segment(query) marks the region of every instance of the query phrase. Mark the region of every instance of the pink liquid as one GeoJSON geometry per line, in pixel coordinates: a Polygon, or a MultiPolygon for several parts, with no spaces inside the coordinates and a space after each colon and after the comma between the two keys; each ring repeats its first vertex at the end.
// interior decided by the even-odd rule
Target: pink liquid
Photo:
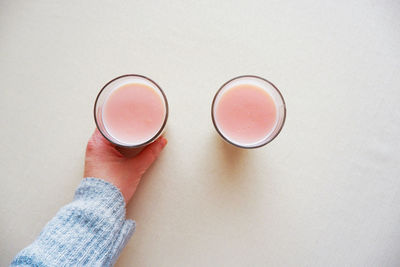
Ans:
{"type": "Polygon", "coordinates": [[[231,88],[221,95],[221,97],[215,108],[215,120],[218,127],[225,137],[226,137],[235,143],[243,144],[243,145],[255,143],[262,140],[274,129],[277,119],[277,109],[273,99],[267,92],[258,86],[246,84],[242,84],[231,88]]]}
{"type": "Polygon", "coordinates": [[[109,134],[120,141],[129,144],[138,144],[143,143],[154,137],[161,128],[165,119],[166,111],[165,105],[160,95],[152,88],[144,84],[132,83],[122,86],[111,93],[103,107],[103,122],[109,134]]]}

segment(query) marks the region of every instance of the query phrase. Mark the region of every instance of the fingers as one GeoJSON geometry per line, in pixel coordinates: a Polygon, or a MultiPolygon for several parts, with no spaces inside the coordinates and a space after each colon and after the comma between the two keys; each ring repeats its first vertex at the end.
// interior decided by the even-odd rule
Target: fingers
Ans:
{"type": "Polygon", "coordinates": [[[113,144],[104,137],[98,129],[97,127],[96,127],[94,132],[92,136],[92,138],[93,138],[97,141],[102,143],[106,145],[113,146],[114,146],[113,144]]]}
{"type": "Polygon", "coordinates": [[[149,145],[143,150],[134,158],[131,160],[135,161],[135,165],[137,166],[144,172],[149,168],[156,159],[167,143],[167,139],[163,138],[165,137],[161,137],[156,140],[156,141],[149,145]]]}
{"type": "Polygon", "coordinates": [[[116,149],[115,145],[108,141],[100,132],[97,128],[96,128],[92,135],[87,144],[86,151],[86,155],[102,155],[102,157],[112,157],[123,158],[123,155],[116,149]]]}
{"type": "Polygon", "coordinates": [[[106,139],[100,132],[96,127],[91,137],[88,142],[88,148],[92,147],[105,146],[109,146],[113,147],[113,144],[106,139]]]}

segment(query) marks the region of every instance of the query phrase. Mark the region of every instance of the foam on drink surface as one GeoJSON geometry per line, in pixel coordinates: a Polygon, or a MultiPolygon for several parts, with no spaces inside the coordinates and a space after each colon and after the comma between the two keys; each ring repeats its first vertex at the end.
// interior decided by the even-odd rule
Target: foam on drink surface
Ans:
{"type": "Polygon", "coordinates": [[[233,87],[222,93],[216,105],[214,113],[216,123],[219,129],[226,138],[236,143],[243,145],[247,145],[254,144],[263,140],[274,130],[277,120],[277,110],[276,105],[271,95],[262,88],[255,85],[247,84],[241,84],[233,87]]]}
{"type": "Polygon", "coordinates": [[[128,83],[116,89],[110,94],[105,103],[103,109],[103,122],[108,133],[121,142],[131,145],[141,144],[147,141],[157,134],[161,128],[165,119],[166,111],[165,105],[160,95],[154,89],[147,85],[138,83],[128,83]]]}

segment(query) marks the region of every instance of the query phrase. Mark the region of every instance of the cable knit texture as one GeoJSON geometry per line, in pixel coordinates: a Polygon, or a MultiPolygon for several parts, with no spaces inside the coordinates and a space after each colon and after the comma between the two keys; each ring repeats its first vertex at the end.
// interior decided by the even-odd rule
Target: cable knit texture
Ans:
{"type": "Polygon", "coordinates": [[[125,203],[121,192],[112,184],[100,179],[94,178],[85,178],[76,191],[73,202],[61,208],[57,214],[44,228],[37,239],[30,245],[21,251],[12,262],[10,266],[107,266],[112,266],[134,231],[135,227],[135,221],[125,219],[125,203]]]}

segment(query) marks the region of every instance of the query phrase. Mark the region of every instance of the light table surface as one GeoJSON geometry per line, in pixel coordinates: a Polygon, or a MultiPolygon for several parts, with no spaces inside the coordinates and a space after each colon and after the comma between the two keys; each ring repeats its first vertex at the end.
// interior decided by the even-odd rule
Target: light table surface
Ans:
{"type": "Polygon", "coordinates": [[[20,249],[32,242],[45,224],[61,206],[69,202],[82,176],[85,145],[95,126],[92,111],[94,100],[101,87],[112,78],[125,73],[143,74],[157,81],[166,93],[170,104],[170,114],[166,134],[169,144],[157,162],[147,174],[128,209],[128,216],[137,222],[136,232],[116,263],[120,266],[400,266],[400,3],[394,0],[380,1],[147,1],[20,1],[2,0],[0,4],[0,161],[1,175],[0,198],[0,266],[6,266],[20,249]],[[240,150],[224,143],[213,128],[210,113],[211,102],[215,92],[226,80],[242,74],[255,74],[269,79],[281,89],[287,103],[288,115],[283,131],[271,144],[257,150],[240,150]]]}

